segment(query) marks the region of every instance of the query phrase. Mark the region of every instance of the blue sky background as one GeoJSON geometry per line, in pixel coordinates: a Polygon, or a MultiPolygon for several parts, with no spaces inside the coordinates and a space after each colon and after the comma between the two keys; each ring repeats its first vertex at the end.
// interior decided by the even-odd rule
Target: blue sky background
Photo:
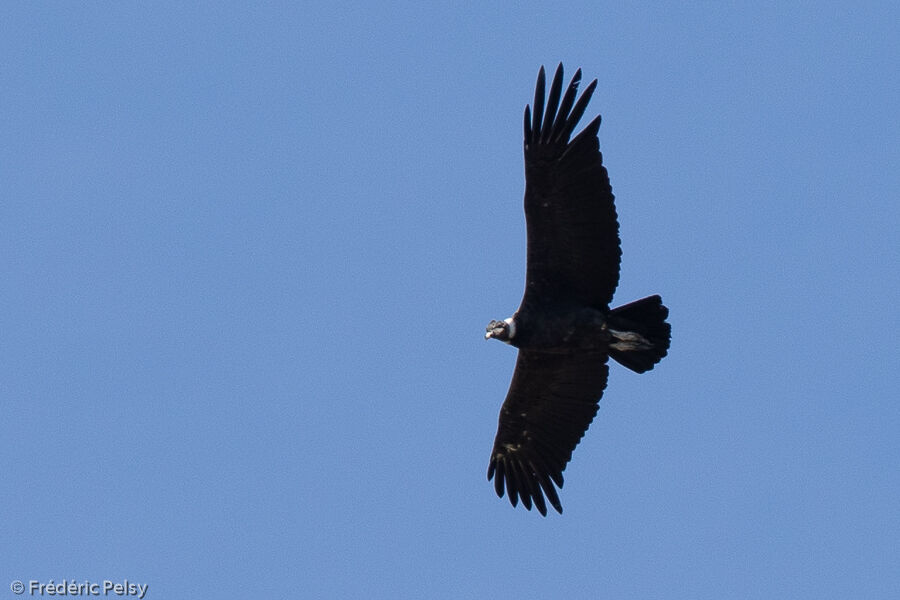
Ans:
{"type": "Polygon", "coordinates": [[[359,3],[27,3],[0,7],[0,448],[0,597],[14,598],[9,581],[122,580],[149,584],[148,598],[900,598],[900,282],[900,35],[897,3],[571,3],[504,8],[458,3],[376,5],[359,3]],[[587,115],[602,113],[601,145],[617,199],[624,255],[617,304],[660,292],[671,310],[673,349],[657,369],[640,377],[614,364],[599,414],[566,472],[562,515],[540,516],[497,498],[485,475],[498,412],[512,373],[516,351],[482,339],[486,322],[511,315],[521,298],[525,265],[521,116],[540,65],[560,62],[600,81],[587,115]]]}

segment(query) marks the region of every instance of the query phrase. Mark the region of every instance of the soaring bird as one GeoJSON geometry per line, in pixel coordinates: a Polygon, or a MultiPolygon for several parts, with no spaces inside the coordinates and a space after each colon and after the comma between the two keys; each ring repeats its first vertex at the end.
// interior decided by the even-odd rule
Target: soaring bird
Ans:
{"type": "Polygon", "coordinates": [[[542,66],[537,79],[533,107],[526,106],[524,116],[524,150],[526,185],[524,204],[527,228],[526,292],[514,316],[488,324],[485,339],[495,338],[518,348],[518,357],[508,393],[500,411],[498,428],[487,473],[500,497],[506,492],[513,507],[520,500],[529,511],[533,504],[542,515],[546,515],[546,500],[559,514],[563,510],[555,487],[563,488],[563,472],[573,452],[595,416],[608,379],[608,356],[638,374],[649,370],[668,353],[671,329],[666,321],[668,310],[656,294],[611,310],[609,306],[618,283],[621,253],[614,199],[598,143],[599,114],[575,138],[571,137],[598,83],[594,79],[576,101],[582,70],[577,70],[563,95],[563,64],[558,65],[545,101],[545,72],[542,66]]]}

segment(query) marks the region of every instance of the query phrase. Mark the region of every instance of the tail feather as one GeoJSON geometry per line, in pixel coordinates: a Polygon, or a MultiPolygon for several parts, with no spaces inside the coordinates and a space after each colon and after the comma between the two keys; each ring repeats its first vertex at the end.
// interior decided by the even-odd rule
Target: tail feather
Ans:
{"type": "Polygon", "coordinates": [[[668,309],[663,305],[660,295],[654,295],[611,310],[608,320],[608,326],[612,337],[608,355],[624,366],[638,373],[642,373],[651,369],[666,355],[670,344],[671,326],[665,320],[668,315],[668,309]]]}

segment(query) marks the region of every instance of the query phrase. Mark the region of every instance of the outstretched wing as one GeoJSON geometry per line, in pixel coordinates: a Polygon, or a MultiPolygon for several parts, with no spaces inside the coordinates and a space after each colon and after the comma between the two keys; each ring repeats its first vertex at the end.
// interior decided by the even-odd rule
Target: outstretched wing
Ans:
{"type": "Polygon", "coordinates": [[[493,478],[497,494],[502,497],[505,489],[514,507],[520,498],[529,511],[533,503],[542,515],[546,515],[545,497],[560,514],[563,510],[553,483],[561,489],[563,482],[562,473],[574,450],[595,416],[608,377],[607,355],[603,353],[551,353],[520,349],[510,388],[500,413],[498,429],[488,469],[488,480],[493,478]]]}
{"type": "Polygon", "coordinates": [[[528,238],[526,288],[523,307],[564,302],[604,309],[609,305],[618,282],[621,253],[614,199],[597,138],[600,116],[595,117],[571,142],[570,137],[583,114],[596,86],[596,79],[589,84],[579,99],[575,102],[582,71],[577,70],[560,103],[564,67],[560,64],[552,81],[545,110],[545,74],[542,66],[537,80],[533,110],[526,106],[524,122],[524,144],[526,187],[524,203],[528,238]]]}

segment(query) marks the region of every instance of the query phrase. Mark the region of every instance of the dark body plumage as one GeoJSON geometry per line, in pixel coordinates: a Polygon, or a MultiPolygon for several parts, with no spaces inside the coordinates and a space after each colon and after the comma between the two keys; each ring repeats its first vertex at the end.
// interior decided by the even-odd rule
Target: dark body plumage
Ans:
{"type": "Polygon", "coordinates": [[[524,202],[528,239],[525,295],[515,315],[505,321],[491,321],[485,338],[495,337],[520,349],[510,389],[500,413],[498,430],[489,464],[488,479],[493,479],[498,496],[507,493],[514,507],[520,499],[529,511],[533,503],[541,514],[546,515],[546,500],[559,512],[563,512],[555,487],[563,487],[563,470],[594,417],[608,377],[608,356],[637,372],[649,371],[668,351],[671,327],[665,322],[668,312],[657,295],[612,310],[608,309],[618,282],[621,253],[614,199],[597,140],[600,117],[594,118],[576,137],[570,138],[585,110],[597,83],[593,80],[576,101],[581,74],[579,69],[563,94],[563,69],[560,63],[552,82],[545,106],[545,69],[539,71],[533,107],[526,107],[524,125],[526,189],[524,202]]]}

